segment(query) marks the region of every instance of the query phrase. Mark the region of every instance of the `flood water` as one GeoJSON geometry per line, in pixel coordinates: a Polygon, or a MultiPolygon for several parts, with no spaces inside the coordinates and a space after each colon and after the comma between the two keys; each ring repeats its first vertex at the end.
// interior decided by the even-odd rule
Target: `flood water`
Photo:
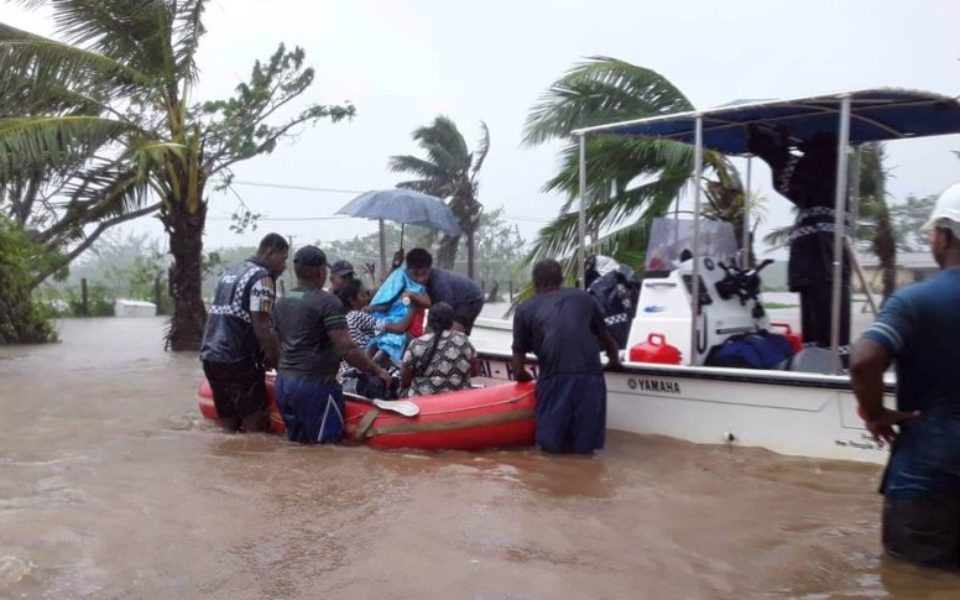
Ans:
{"type": "Polygon", "coordinates": [[[551,457],[532,450],[477,453],[388,453],[353,447],[300,447],[266,435],[242,436],[222,434],[199,419],[195,398],[201,369],[195,357],[162,352],[160,319],[95,319],[63,321],[60,344],[0,349],[0,598],[321,598],[330,596],[361,598],[957,598],[960,578],[911,568],[880,557],[878,467],[848,463],[791,459],[752,449],[699,446],[666,439],[610,434],[606,451],[591,459],[551,457]]]}

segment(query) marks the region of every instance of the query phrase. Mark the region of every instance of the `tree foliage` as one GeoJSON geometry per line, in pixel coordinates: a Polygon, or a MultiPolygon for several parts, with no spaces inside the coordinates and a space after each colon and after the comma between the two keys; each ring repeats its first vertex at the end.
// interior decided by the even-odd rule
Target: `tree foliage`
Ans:
{"type": "Polygon", "coordinates": [[[314,70],[306,66],[303,49],[280,46],[267,60],[255,62],[248,80],[238,85],[231,98],[195,103],[191,94],[200,74],[195,57],[204,32],[205,0],[117,0],[108,3],[88,0],[49,0],[62,42],[0,25],[0,105],[5,107],[0,123],[0,182],[15,182],[33,174],[67,173],[62,210],[79,215],[71,221],[74,240],[90,241],[83,225],[140,211],[158,210],[174,260],[170,278],[175,307],[168,340],[175,351],[198,349],[206,313],[200,295],[203,233],[207,206],[207,183],[228,187],[233,164],[274,150],[279,142],[303,126],[325,119],[335,122],[354,115],[354,106],[313,104],[289,116],[288,105],[304,93],[314,81],[314,70]]]}
{"type": "MultiPolygon", "coordinates": [[[[475,275],[475,237],[483,207],[477,199],[479,186],[478,175],[489,150],[489,131],[485,123],[481,122],[482,134],[476,152],[470,152],[463,136],[450,118],[441,115],[437,117],[431,125],[415,129],[412,138],[426,154],[426,158],[409,155],[394,156],[390,158],[389,167],[392,171],[411,174],[418,178],[399,183],[398,187],[408,188],[445,199],[449,198],[449,203],[467,240],[468,257],[467,273],[472,279],[475,275]]],[[[450,269],[455,261],[460,237],[445,234],[440,242],[437,260],[439,266],[450,269]]]]}

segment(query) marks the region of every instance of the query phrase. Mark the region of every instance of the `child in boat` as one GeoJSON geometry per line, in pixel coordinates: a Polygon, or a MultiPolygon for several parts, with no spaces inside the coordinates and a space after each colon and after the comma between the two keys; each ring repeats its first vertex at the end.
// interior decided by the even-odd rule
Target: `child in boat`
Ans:
{"type": "MultiPolygon", "coordinates": [[[[424,286],[410,278],[406,269],[398,268],[391,273],[374,295],[367,310],[386,323],[399,323],[408,317],[413,319],[421,301],[427,294],[424,286]]],[[[384,353],[394,364],[399,365],[408,342],[407,334],[400,332],[385,330],[375,335],[371,344],[375,351],[384,353]]]]}
{"type": "Polygon", "coordinates": [[[470,388],[471,382],[470,378],[479,374],[479,363],[476,352],[465,333],[453,330],[454,320],[454,309],[448,304],[439,301],[431,307],[428,320],[428,328],[430,332],[412,341],[403,355],[401,381],[401,390],[409,390],[406,395],[412,396],[433,394],[470,388]]]}

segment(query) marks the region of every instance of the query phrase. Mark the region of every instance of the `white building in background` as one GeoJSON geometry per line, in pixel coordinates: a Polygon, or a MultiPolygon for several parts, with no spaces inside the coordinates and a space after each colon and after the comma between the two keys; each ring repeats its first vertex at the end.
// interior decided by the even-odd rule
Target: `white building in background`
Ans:
{"type": "MultiPolygon", "coordinates": [[[[898,289],[910,284],[925,280],[937,272],[939,268],[933,258],[930,251],[924,252],[898,252],[896,256],[896,284],[898,289]]],[[[872,254],[859,254],[858,259],[864,271],[866,279],[871,289],[878,293],[882,292],[882,274],[877,257],[872,254]]],[[[863,288],[858,279],[854,278],[854,291],[862,292],[863,288]]]]}

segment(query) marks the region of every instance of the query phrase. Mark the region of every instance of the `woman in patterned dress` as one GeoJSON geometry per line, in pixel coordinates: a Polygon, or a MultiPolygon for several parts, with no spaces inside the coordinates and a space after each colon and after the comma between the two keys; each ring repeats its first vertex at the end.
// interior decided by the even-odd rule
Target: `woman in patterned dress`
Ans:
{"type": "Polygon", "coordinates": [[[433,394],[470,388],[470,378],[479,374],[479,364],[476,352],[465,333],[453,330],[454,316],[453,308],[448,304],[440,302],[433,304],[429,312],[428,323],[429,332],[411,342],[404,353],[402,364],[401,389],[410,389],[406,395],[412,396],[433,394]]]}

